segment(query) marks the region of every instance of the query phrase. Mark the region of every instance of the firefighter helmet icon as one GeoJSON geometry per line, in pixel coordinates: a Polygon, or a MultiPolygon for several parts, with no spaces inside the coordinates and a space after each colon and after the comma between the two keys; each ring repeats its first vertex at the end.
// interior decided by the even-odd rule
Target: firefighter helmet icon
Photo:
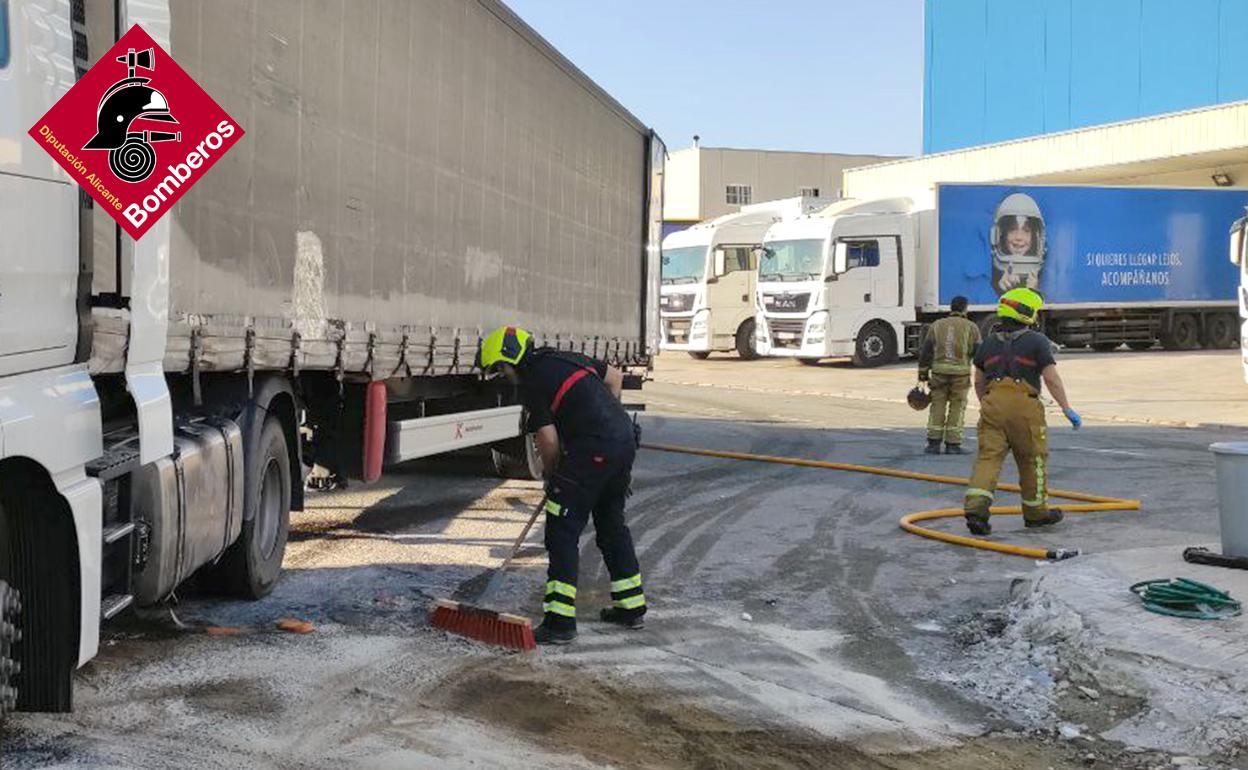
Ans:
{"type": "Polygon", "coordinates": [[[138,119],[171,123],[179,123],[171,113],[167,99],[161,92],[149,86],[150,78],[136,77],[136,69],[155,71],[154,50],[150,48],[142,51],[129,50],[125,56],[118,56],[116,60],[127,65],[128,74],[126,78],[115,83],[106,91],[100,102],[97,114],[97,133],[83,149],[109,150],[109,167],[120,180],[135,183],[147,179],[155,169],[156,155],[151,143],[166,141],[181,141],[181,132],[169,132],[145,130],[131,130],[133,123],[138,119]]]}

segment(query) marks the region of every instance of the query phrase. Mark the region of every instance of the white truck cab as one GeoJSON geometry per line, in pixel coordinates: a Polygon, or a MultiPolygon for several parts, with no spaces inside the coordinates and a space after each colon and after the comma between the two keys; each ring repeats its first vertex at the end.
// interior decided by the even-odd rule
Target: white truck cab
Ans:
{"type": "Polygon", "coordinates": [[[828,200],[816,198],[792,198],[744,206],[741,210],[669,235],[663,239],[660,306],[663,329],[661,349],[687,352],[695,358],[706,358],[712,352],[736,351],[743,360],[758,357],[754,344],[755,304],[758,249],[768,228],[773,224],[827,206],[828,200]]]}
{"type": "Polygon", "coordinates": [[[756,320],[756,349],[763,356],[790,357],[811,365],[824,358],[851,356],[859,366],[878,366],[895,361],[915,320],[915,271],[904,266],[926,263],[908,256],[919,246],[916,222],[931,211],[916,212],[912,198],[893,198],[868,201],[842,200],[812,214],[775,223],[765,234],[758,271],[758,303],[760,310],[756,320]]]}
{"type": "Polygon", "coordinates": [[[1245,381],[1248,382],[1248,215],[1233,223],[1230,233],[1230,260],[1239,267],[1239,279],[1238,302],[1241,324],[1240,344],[1241,352],[1241,360],[1245,381]]]}

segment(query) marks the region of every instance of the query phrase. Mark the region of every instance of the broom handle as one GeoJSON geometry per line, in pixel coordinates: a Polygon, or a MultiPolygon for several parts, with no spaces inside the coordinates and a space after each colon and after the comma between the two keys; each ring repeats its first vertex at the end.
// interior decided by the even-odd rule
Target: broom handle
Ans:
{"type": "Polygon", "coordinates": [[[499,574],[506,571],[510,564],[518,553],[523,543],[527,537],[536,520],[544,508],[547,500],[545,495],[534,510],[522,531],[515,541],[510,552],[498,569],[499,574]]]}

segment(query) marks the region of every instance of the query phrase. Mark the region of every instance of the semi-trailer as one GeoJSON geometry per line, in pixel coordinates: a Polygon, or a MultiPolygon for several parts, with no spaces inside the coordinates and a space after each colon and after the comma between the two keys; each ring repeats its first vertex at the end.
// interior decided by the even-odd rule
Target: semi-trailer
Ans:
{"type": "Polygon", "coordinates": [[[818,212],[772,225],[765,237],[759,267],[759,314],[756,320],[756,346],[761,355],[796,358],[805,363],[846,355],[862,366],[878,366],[917,352],[924,326],[944,314],[955,295],[968,297],[971,317],[987,326],[1000,294],[1019,285],[1033,288],[1045,296],[1044,330],[1055,343],[1068,347],[1148,349],[1158,343],[1167,349],[1234,348],[1238,343],[1234,268],[1224,260],[1227,228],[1248,204],[1248,190],[948,184],[926,196],[839,201],[818,212]]]}
{"type": "MultiPolygon", "coordinates": [[[[0,626],[0,709],[65,710],[71,708],[73,672],[97,653],[100,624],[130,606],[162,603],[187,579],[243,597],[263,597],[279,579],[291,512],[303,506],[305,468],[316,465],[338,475],[373,480],[385,464],[473,446],[490,445],[500,472],[531,475],[537,464],[513,389],[481,377],[473,362],[481,334],[502,323],[524,325],[543,344],[585,352],[624,367],[646,367],[657,348],[663,145],[657,136],[497,0],[218,2],[187,0],[9,0],[0,3],[0,258],[0,626]],[[138,24],[235,119],[247,134],[139,240],[132,240],[26,133],[133,24],[138,24]]],[[[160,49],[141,61],[161,69],[160,49]]]]}

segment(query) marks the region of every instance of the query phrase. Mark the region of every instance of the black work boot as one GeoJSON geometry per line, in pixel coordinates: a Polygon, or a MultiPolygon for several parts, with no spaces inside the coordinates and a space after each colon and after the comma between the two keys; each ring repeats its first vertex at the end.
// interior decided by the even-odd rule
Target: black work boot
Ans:
{"type": "Polygon", "coordinates": [[[600,610],[600,617],[602,621],[618,625],[630,630],[638,630],[643,629],[645,625],[644,621],[645,609],[632,610],[615,607],[607,607],[600,610]]]}
{"type": "Polygon", "coordinates": [[[1058,523],[1064,519],[1064,512],[1058,508],[1053,508],[1048,510],[1045,518],[1041,519],[1024,519],[1025,528],[1036,528],[1050,526],[1058,523]]]}
{"type": "Polygon", "coordinates": [[[941,439],[928,439],[925,453],[930,454],[941,454],[941,439]]]}
{"type": "Polygon", "coordinates": [[[538,645],[568,645],[577,638],[577,630],[574,622],[570,624],[562,623],[554,623],[547,617],[534,631],[534,639],[538,645]]]}
{"type": "Polygon", "coordinates": [[[952,443],[946,442],[945,447],[945,454],[955,454],[959,455],[967,453],[962,447],[960,443],[952,443]]]}
{"type": "Polygon", "coordinates": [[[965,516],[968,529],[972,534],[979,535],[988,535],[992,533],[992,528],[987,518],[982,518],[978,516],[968,515],[965,516]]]}

